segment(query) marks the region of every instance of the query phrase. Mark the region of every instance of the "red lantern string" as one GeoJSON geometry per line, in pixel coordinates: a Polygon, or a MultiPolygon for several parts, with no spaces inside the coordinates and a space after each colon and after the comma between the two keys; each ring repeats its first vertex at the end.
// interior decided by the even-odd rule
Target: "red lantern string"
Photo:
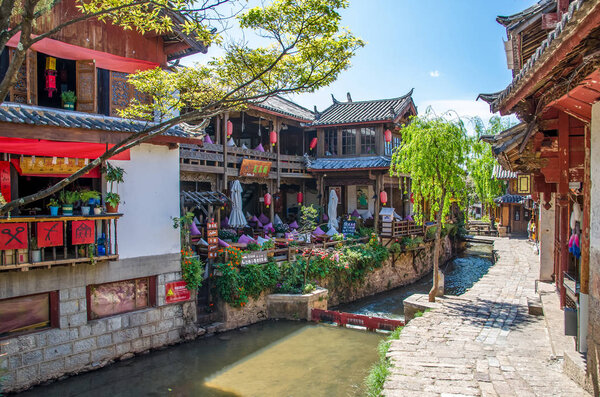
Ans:
{"type": "Polygon", "coordinates": [[[387,197],[387,193],[385,191],[381,191],[380,195],[380,199],[381,203],[385,206],[387,202],[388,198],[387,197]]]}
{"type": "Polygon", "coordinates": [[[303,194],[302,192],[298,192],[297,195],[297,202],[299,205],[302,204],[303,200],[303,194]]]}
{"type": "Polygon", "coordinates": [[[274,147],[277,142],[277,132],[275,131],[271,131],[270,134],[270,142],[274,147]]]}
{"type": "Polygon", "coordinates": [[[386,129],[384,133],[385,142],[388,143],[390,143],[392,139],[392,132],[388,129],[386,129]]]}
{"type": "Polygon", "coordinates": [[[316,137],[312,139],[310,143],[309,148],[312,150],[317,146],[318,140],[316,137]]]}
{"type": "Polygon", "coordinates": [[[267,193],[264,196],[264,203],[268,209],[272,202],[272,198],[271,194],[267,193]]]}

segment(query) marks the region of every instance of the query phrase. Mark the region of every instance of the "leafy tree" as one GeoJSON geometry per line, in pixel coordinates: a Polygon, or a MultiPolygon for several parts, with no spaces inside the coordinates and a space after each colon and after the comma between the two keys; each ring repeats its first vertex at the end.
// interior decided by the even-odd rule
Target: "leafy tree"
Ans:
{"type": "MultiPolygon", "coordinates": [[[[253,8],[236,17],[242,29],[256,32],[268,44],[255,49],[246,43],[234,42],[227,45],[221,38],[211,36],[210,24],[218,16],[217,6],[227,0],[202,1],[203,7],[190,0],[154,0],[150,1],[120,0],[91,0],[78,5],[85,19],[94,16],[123,27],[144,32],[151,30],[162,32],[172,29],[175,22],[168,17],[174,12],[182,13],[189,19],[183,26],[186,31],[223,48],[224,55],[205,64],[187,68],[179,67],[172,72],[156,69],[142,72],[130,78],[130,82],[139,90],[152,98],[152,104],[143,104],[134,100],[121,115],[125,117],[140,117],[149,120],[158,117],[159,121],[138,132],[133,133],[77,172],[42,191],[13,201],[0,207],[0,215],[21,206],[48,196],[60,190],[109,158],[166,131],[173,126],[184,123],[197,123],[201,126],[207,124],[211,117],[227,111],[243,109],[248,101],[264,99],[275,94],[301,92],[312,92],[335,81],[340,72],[349,67],[351,57],[365,43],[340,27],[341,16],[338,11],[348,5],[348,0],[275,0],[268,6],[253,8]],[[207,17],[208,11],[214,11],[217,16],[207,17]]],[[[38,13],[47,13],[36,0],[25,0],[25,5],[22,13],[21,42],[26,49],[42,35],[32,38],[31,27],[38,13]]],[[[2,87],[7,78],[0,84],[0,97],[4,97],[2,87]]],[[[1,36],[0,48],[8,42],[1,36]]],[[[17,0],[6,0],[14,5],[17,0]]],[[[16,67],[22,64],[24,54],[16,67]]],[[[7,87],[15,82],[9,79],[7,87]]],[[[7,76],[13,67],[11,62],[7,76]]]]}
{"type": "Polygon", "coordinates": [[[439,284],[439,255],[441,243],[441,231],[452,202],[464,193],[466,176],[465,169],[469,148],[469,142],[464,125],[461,120],[451,121],[444,117],[436,116],[429,110],[424,116],[412,117],[409,124],[402,129],[402,146],[393,153],[390,171],[391,176],[409,173],[412,180],[412,189],[415,200],[415,212],[419,218],[423,219],[423,212],[422,203],[427,203],[430,209],[430,216],[435,219],[437,226],[434,249],[434,276],[433,287],[429,293],[429,300],[434,303],[439,284]]]}

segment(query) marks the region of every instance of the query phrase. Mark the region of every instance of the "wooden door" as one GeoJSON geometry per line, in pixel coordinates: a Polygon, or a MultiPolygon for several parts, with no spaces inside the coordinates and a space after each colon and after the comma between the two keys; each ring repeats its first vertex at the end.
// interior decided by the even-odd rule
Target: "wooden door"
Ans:
{"type": "Polygon", "coordinates": [[[78,111],[92,113],[96,113],[97,105],[96,99],[97,75],[96,71],[95,60],[82,60],[80,61],[76,61],[76,97],[77,95],[76,110],[78,111]]]}

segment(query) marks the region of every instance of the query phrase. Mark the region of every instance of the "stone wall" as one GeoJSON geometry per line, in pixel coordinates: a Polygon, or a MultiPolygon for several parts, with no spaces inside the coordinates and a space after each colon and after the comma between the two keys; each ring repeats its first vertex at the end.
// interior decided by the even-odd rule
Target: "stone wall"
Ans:
{"type": "Polygon", "coordinates": [[[222,331],[238,328],[259,322],[268,319],[267,308],[267,303],[266,299],[267,293],[263,292],[257,299],[249,298],[247,304],[242,308],[233,307],[221,301],[217,304],[219,312],[222,314],[222,320],[223,324],[221,328],[222,331]]]}
{"type": "MultiPolygon", "coordinates": [[[[0,353],[4,354],[0,359],[0,368],[5,369],[4,390],[9,391],[19,391],[44,381],[99,368],[108,364],[117,359],[125,359],[148,350],[181,341],[188,332],[195,333],[189,326],[196,321],[196,306],[194,301],[165,305],[165,283],[181,279],[181,272],[169,272],[157,276],[157,307],[150,308],[105,318],[88,321],[86,295],[86,286],[59,289],[59,328],[44,330],[0,341],[0,353]]],[[[29,275],[33,278],[34,271],[29,275]]]]}

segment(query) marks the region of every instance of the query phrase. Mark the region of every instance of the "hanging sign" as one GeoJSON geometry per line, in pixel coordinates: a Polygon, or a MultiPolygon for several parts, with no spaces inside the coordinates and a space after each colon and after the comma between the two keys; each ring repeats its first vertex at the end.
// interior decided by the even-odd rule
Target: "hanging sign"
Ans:
{"type": "Polygon", "coordinates": [[[72,245],[93,244],[95,240],[95,222],[91,220],[87,220],[83,221],[72,221],[72,245]]]}
{"type": "Polygon", "coordinates": [[[518,181],[517,188],[518,194],[530,194],[531,192],[531,176],[528,174],[519,174],[518,177],[518,181]]]}
{"type": "Polygon", "coordinates": [[[267,178],[269,174],[271,166],[271,162],[267,161],[251,160],[247,159],[243,159],[240,170],[239,176],[255,177],[260,178],[267,178]]]}
{"type": "Polygon", "coordinates": [[[268,256],[266,251],[254,251],[256,252],[246,253],[242,255],[241,265],[243,266],[251,264],[260,264],[267,263],[268,261],[268,256]]]}
{"type": "Polygon", "coordinates": [[[28,248],[28,242],[27,223],[6,223],[0,225],[0,250],[19,249],[24,249],[28,248]]]}
{"type": "Polygon", "coordinates": [[[85,159],[81,159],[48,157],[25,156],[20,159],[19,164],[22,175],[33,175],[56,174],[72,174],[84,167],[89,160],[85,159]]]}
{"type": "Polygon", "coordinates": [[[52,222],[37,222],[37,244],[39,248],[46,247],[50,247],[61,246],[64,244],[63,235],[63,221],[56,221],[52,222]]]}
{"type": "Polygon", "coordinates": [[[167,304],[179,302],[186,301],[190,300],[191,296],[190,290],[188,289],[185,281],[176,281],[176,282],[165,283],[165,301],[167,304]]]}
{"type": "Polygon", "coordinates": [[[10,162],[6,161],[0,161],[0,192],[4,198],[5,202],[11,202],[11,189],[10,166],[10,162]]]}
{"type": "Polygon", "coordinates": [[[208,254],[208,258],[217,258],[218,238],[218,226],[216,222],[207,222],[207,232],[208,254]]]}

